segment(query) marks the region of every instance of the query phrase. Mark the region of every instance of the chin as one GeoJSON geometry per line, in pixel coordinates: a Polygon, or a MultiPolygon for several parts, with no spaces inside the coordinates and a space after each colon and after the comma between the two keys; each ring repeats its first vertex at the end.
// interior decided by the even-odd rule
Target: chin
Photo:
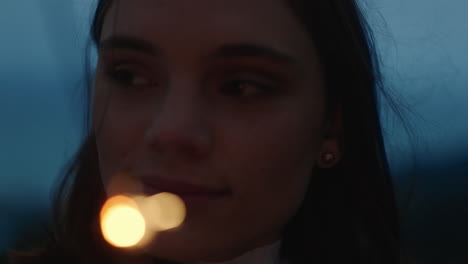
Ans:
{"type": "Polygon", "coordinates": [[[220,238],[213,239],[208,236],[198,239],[191,237],[183,237],[175,232],[165,231],[157,235],[153,241],[148,246],[145,251],[149,255],[155,258],[180,263],[190,263],[203,261],[214,262],[226,261],[236,257],[238,254],[231,252],[226,252],[226,248],[230,248],[218,240],[220,238]],[[209,241],[215,241],[215,243],[209,243],[209,241]]]}

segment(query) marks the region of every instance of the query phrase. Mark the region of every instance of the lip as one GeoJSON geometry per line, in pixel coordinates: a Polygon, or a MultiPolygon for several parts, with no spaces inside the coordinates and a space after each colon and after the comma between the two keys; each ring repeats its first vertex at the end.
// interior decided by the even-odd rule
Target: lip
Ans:
{"type": "Polygon", "coordinates": [[[143,187],[143,194],[150,196],[155,195],[162,192],[169,192],[178,195],[185,203],[190,204],[196,204],[203,203],[219,199],[225,197],[229,192],[225,189],[215,188],[198,185],[180,181],[170,180],[165,179],[161,178],[158,174],[140,174],[138,178],[142,181],[143,187]]]}

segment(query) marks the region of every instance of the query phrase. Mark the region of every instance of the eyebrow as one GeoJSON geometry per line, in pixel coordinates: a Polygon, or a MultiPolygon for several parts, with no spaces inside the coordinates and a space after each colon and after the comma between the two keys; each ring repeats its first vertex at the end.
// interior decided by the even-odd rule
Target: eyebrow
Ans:
{"type": "Polygon", "coordinates": [[[132,37],[115,35],[110,37],[109,37],[99,43],[99,51],[105,50],[120,49],[128,49],[149,55],[153,56],[157,56],[161,54],[161,50],[149,42],[145,40],[132,37]]]}
{"type": "MultiPolygon", "coordinates": [[[[214,53],[207,57],[211,58],[225,58],[252,57],[263,58],[279,64],[294,65],[299,63],[294,57],[294,56],[287,53],[265,45],[250,43],[237,43],[233,44],[225,44],[218,47],[214,53]]],[[[129,49],[149,55],[154,56],[162,56],[162,50],[148,41],[128,36],[114,35],[100,42],[99,46],[99,50],[118,49],[129,49]]]]}
{"type": "Polygon", "coordinates": [[[268,60],[273,61],[279,64],[285,64],[290,65],[297,64],[297,60],[291,55],[285,52],[277,50],[274,48],[263,45],[258,44],[244,43],[239,43],[237,44],[229,44],[223,45],[217,49],[217,51],[211,56],[216,57],[226,58],[249,57],[253,57],[264,58],[268,60]]]}

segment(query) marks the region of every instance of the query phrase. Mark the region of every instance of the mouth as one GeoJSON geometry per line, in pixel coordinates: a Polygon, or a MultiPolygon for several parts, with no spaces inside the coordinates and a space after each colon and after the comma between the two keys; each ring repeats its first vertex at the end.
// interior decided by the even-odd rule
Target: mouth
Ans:
{"type": "Polygon", "coordinates": [[[179,196],[184,202],[188,206],[205,205],[209,203],[223,199],[229,195],[229,191],[225,190],[212,188],[183,182],[168,180],[166,180],[156,177],[147,178],[142,178],[143,190],[144,195],[152,196],[164,192],[168,192],[179,196]]]}

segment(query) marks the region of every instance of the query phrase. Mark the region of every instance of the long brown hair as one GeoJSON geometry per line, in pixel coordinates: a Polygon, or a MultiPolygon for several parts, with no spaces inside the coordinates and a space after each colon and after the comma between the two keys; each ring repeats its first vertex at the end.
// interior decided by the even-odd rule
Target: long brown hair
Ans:
{"type": "MultiPolygon", "coordinates": [[[[338,165],[330,169],[315,169],[302,206],[285,228],[281,250],[281,255],[292,263],[358,263],[362,264],[381,263],[396,264],[401,262],[402,240],[399,233],[398,215],[393,186],[383,140],[379,114],[380,98],[385,99],[400,118],[403,104],[397,104],[383,83],[372,32],[355,0],[291,0],[290,7],[314,39],[323,69],[327,94],[327,114],[329,119],[339,108],[342,115],[343,138],[345,153],[338,165]]],[[[53,256],[65,262],[111,262],[111,256],[123,253],[106,245],[100,234],[98,222],[99,209],[106,199],[100,179],[95,138],[90,127],[88,133],[76,155],[68,165],[54,201],[53,227],[47,246],[32,258],[45,260],[53,256]]],[[[104,17],[112,0],[99,0],[91,29],[92,42],[98,47],[104,17]]],[[[91,84],[88,88],[88,105],[91,101],[91,84]]],[[[16,263],[30,263],[25,256],[16,263]]],[[[91,123],[87,111],[87,124],[91,123]]]]}

